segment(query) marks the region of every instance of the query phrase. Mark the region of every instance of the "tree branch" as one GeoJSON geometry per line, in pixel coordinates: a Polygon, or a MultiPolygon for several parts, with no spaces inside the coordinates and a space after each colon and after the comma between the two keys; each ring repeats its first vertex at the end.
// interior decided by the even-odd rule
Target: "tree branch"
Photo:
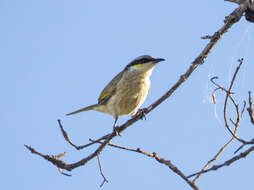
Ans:
{"type": "Polygon", "coordinates": [[[103,181],[100,186],[101,188],[103,186],[106,181],[108,184],[108,181],[103,172],[100,160],[99,155],[97,155],[97,159],[100,172],[101,176],[103,177],[103,181]]]}
{"type": "MultiPolygon", "coordinates": [[[[207,163],[196,176],[193,180],[192,182],[195,184],[196,182],[200,177],[203,173],[205,171],[206,171],[209,166],[216,160],[217,160],[217,159],[220,155],[227,147],[228,146],[232,143],[230,142],[233,142],[234,138],[231,138],[217,153],[212,159],[207,162],[207,163]]],[[[188,177],[189,179],[189,176],[188,177]]]]}
{"type": "MultiPolygon", "coordinates": [[[[200,54],[192,63],[184,74],[180,76],[179,80],[162,96],[145,110],[144,113],[147,114],[158,106],[175,92],[177,88],[181,86],[200,65],[203,64],[208,55],[212,49],[233,24],[239,21],[247,7],[248,6],[244,4],[235,9],[230,15],[226,17],[224,25],[216,32],[212,35],[209,42],[200,54]]],[[[116,135],[114,132],[106,135],[98,139],[100,140],[102,139],[104,140],[101,144],[96,150],[86,157],[77,162],[69,164],[63,161],[58,159],[53,156],[45,155],[37,151],[33,148],[27,145],[24,146],[29,149],[32,153],[36,154],[50,162],[57,167],[65,170],[70,171],[76,168],[84,165],[92,159],[99,155],[101,152],[110,142],[116,135]]],[[[173,171],[183,178],[193,189],[198,190],[199,188],[184,176],[184,174],[173,165],[169,160],[165,160],[161,158],[155,153],[152,154],[143,152],[139,149],[140,153],[149,156],[153,157],[159,162],[166,165],[173,171]]],[[[127,121],[122,125],[118,128],[118,132],[121,133],[137,121],[141,119],[143,115],[137,114],[135,117],[127,121]]],[[[67,134],[63,129],[59,120],[59,125],[61,129],[63,135],[65,139],[70,144],[77,149],[81,149],[72,143],[67,134]]],[[[92,145],[90,144],[84,146],[86,147],[92,145]]]]}
{"type": "Polygon", "coordinates": [[[253,102],[250,90],[248,93],[249,93],[249,107],[247,108],[247,112],[248,111],[251,123],[254,125],[254,121],[253,106],[253,102]]]}
{"type": "MultiPolygon", "coordinates": [[[[238,104],[236,102],[232,96],[232,88],[239,70],[243,62],[243,59],[239,59],[239,64],[235,71],[230,83],[229,89],[227,89],[221,85],[217,84],[214,80],[214,79],[218,79],[218,77],[213,77],[211,80],[212,83],[218,87],[213,91],[212,96],[215,103],[215,92],[219,89],[220,89],[226,93],[226,97],[224,103],[224,110],[223,108],[224,120],[225,126],[226,128],[234,138],[243,143],[246,143],[246,141],[240,138],[236,135],[236,130],[234,132],[231,128],[228,122],[227,115],[227,110],[228,100],[230,99],[235,107],[236,112],[237,116],[237,121],[235,122],[234,123],[232,119],[230,119],[233,124],[235,125],[235,129],[239,128],[238,127],[241,119],[241,115],[243,114],[243,111],[240,113],[238,104]]],[[[244,104],[244,108],[245,106],[247,104],[244,104]]]]}
{"type": "Polygon", "coordinates": [[[201,174],[207,173],[208,172],[217,170],[225,166],[228,166],[237,161],[243,158],[244,158],[253,151],[254,151],[254,146],[251,146],[250,148],[236,156],[235,156],[232,158],[224,162],[223,164],[217,165],[212,166],[211,168],[204,171],[199,172],[192,174],[186,177],[188,178],[201,174]]]}
{"type": "Polygon", "coordinates": [[[64,129],[61,123],[61,120],[58,120],[58,123],[63,136],[64,136],[64,139],[72,146],[78,150],[80,150],[87,147],[92,145],[96,143],[96,141],[98,141],[106,139],[110,136],[109,134],[102,137],[96,140],[95,141],[84,145],[78,146],[73,143],[69,137],[69,136],[65,130],[64,129]]]}
{"type": "MultiPolygon", "coordinates": [[[[174,166],[170,160],[166,160],[162,158],[159,157],[156,152],[150,153],[139,148],[133,149],[134,148],[129,148],[114,144],[110,143],[109,146],[120,149],[125,150],[142,154],[149,157],[155,158],[156,161],[169,167],[170,171],[171,170],[178,175],[184,180],[195,190],[199,190],[199,187],[192,182],[184,175],[182,171],[180,171],[175,165],[174,166]]],[[[104,142],[100,141],[93,141],[92,139],[92,142],[98,143],[102,144],[104,142]]]]}

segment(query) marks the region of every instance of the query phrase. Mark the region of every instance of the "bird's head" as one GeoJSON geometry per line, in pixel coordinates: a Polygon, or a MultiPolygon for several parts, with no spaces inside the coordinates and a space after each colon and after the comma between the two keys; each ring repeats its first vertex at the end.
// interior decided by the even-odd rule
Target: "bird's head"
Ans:
{"type": "Polygon", "coordinates": [[[153,69],[157,63],[166,60],[162,58],[155,58],[151,56],[147,55],[142,55],[144,56],[140,56],[136,58],[126,66],[126,69],[134,70],[144,72],[148,71],[153,69]]]}

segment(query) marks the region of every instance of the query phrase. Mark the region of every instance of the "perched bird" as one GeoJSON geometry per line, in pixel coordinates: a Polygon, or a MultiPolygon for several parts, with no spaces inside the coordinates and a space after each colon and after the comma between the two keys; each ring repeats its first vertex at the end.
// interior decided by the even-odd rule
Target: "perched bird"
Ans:
{"type": "Polygon", "coordinates": [[[135,116],[139,108],[145,100],[150,90],[150,76],[154,68],[157,63],[166,60],[161,58],[154,58],[148,55],[144,55],[138,57],[128,64],[119,74],[114,77],[111,81],[103,90],[100,95],[98,99],[98,103],[78,110],[65,115],[70,115],[90,110],[94,110],[108,114],[112,115],[115,118],[113,128],[117,135],[118,133],[116,126],[117,121],[119,116],[124,115],[130,115],[135,116]]]}

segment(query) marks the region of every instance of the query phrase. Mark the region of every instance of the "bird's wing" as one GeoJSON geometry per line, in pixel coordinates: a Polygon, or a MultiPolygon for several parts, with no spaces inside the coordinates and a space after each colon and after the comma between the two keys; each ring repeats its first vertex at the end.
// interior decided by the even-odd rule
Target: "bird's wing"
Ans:
{"type": "Polygon", "coordinates": [[[121,72],[112,79],[109,83],[103,90],[100,95],[98,99],[98,104],[100,104],[104,103],[110,99],[115,92],[116,90],[117,84],[120,80],[122,77],[124,71],[121,72]]]}

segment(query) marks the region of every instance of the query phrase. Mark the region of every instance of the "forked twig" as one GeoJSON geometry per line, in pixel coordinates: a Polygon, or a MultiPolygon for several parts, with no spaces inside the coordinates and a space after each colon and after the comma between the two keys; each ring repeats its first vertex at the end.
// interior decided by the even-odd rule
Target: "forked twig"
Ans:
{"type": "Polygon", "coordinates": [[[232,130],[227,122],[225,111],[227,109],[228,101],[228,97],[229,97],[233,104],[234,104],[237,116],[236,122],[234,122],[230,117],[230,120],[235,127],[233,134],[233,137],[221,148],[220,149],[214,157],[210,160],[207,163],[195,177],[192,182],[195,183],[197,183],[196,182],[207,168],[217,159],[220,155],[233,141],[237,135],[237,133],[241,119],[242,116],[246,105],[246,102],[244,102],[244,105],[242,110],[241,113],[240,113],[238,104],[236,102],[232,96],[233,93],[231,92],[232,90],[233,85],[236,78],[236,76],[243,62],[243,59],[239,59],[239,66],[237,67],[233,77],[231,80],[230,86],[229,89],[227,89],[221,85],[217,84],[214,80],[219,78],[217,76],[212,78],[211,77],[211,81],[216,87],[212,94],[214,104],[216,104],[216,100],[215,95],[216,91],[220,89],[225,92],[226,92],[226,98],[224,104],[224,111],[225,125],[230,132],[232,130]]]}
{"type": "MultiPolygon", "coordinates": [[[[235,107],[237,114],[237,122],[231,122],[235,125],[235,129],[238,124],[239,126],[239,123],[241,119],[241,113],[243,113],[243,111],[240,113],[238,104],[236,102],[233,98],[232,95],[232,88],[239,70],[243,62],[243,58],[238,60],[239,62],[239,64],[236,69],[232,78],[229,88],[227,89],[221,85],[217,84],[214,80],[219,78],[217,77],[215,77],[211,78],[211,82],[215,85],[216,85],[217,88],[214,90],[213,95],[215,97],[214,93],[219,89],[220,89],[226,93],[226,96],[224,104],[224,121],[226,129],[227,129],[234,138],[243,143],[246,143],[246,141],[238,137],[234,131],[231,128],[228,122],[227,115],[227,110],[228,100],[230,99],[235,107]]],[[[232,119],[230,120],[232,121],[232,119]]]]}
{"type": "MultiPolygon", "coordinates": [[[[62,134],[67,142],[72,146],[78,150],[80,150],[87,147],[92,145],[96,143],[97,142],[92,142],[84,145],[78,146],[73,143],[69,137],[67,133],[64,129],[61,123],[61,120],[58,120],[58,123],[61,130],[62,134]]],[[[106,135],[96,140],[97,141],[103,140],[108,138],[109,137],[109,133],[108,135],[106,135]]]]}
{"type": "Polygon", "coordinates": [[[106,181],[108,184],[108,181],[103,172],[100,160],[99,155],[98,153],[97,158],[98,164],[101,176],[103,177],[103,181],[100,186],[101,188],[103,186],[106,181]]]}
{"type": "MultiPolygon", "coordinates": [[[[230,142],[233,142],[234,138],[231,138],[217,153],[212,159],[207,162],[207,163],[200,171],[193,180],[192,182],[195,184],[196,182],[200,177],[203,173],[205,171],[206,171],[209,166],[216,160],[217,160],[217,159],[220,155],[227,147],[228,146],[232,143],[230,142]]],[[[188,176],[188,178],[192,177],[194,176],[188,176]]]]}
{"type": "Polygon", "coordinates": [[[57,166],[59,172],[64,175],[66,176],[70,176],[72,175],[63,172],[62,169],[62,167],[63,169],[65,164],[64,162],[60,160],[58,160],[62,157],[66,155],[66,152],[60,153],[60,154],[55,156],[53,155],[49,156],[51,155],[45,155],[37,151],[33,148],[30,146],[25,144],[24,146],[29,150],[31,151],[31,153],[35,154],[41,157],[42,157],[50,162],[56,166],[57,166]]]}
{"type": "MultiPolygon", "coordinates": [[[[182,171],[180,171],[175,165],[174,166],[170,160],[166,160],[162,158],[159,157],[156,152],[150,153],[139,148],[133,149],[134,148],[129,148],[122,146],[110,143],[108,145],[112,147],[120,149],[125,150],[142,154],[149,157],[155,158],[156,161],[169,167],[172,171],[178,175],[184,180],[195,190],[199,190],[199,187],[196,185],[185,176],[182,171]]],[[[94,141],[92,140],[90,141],[102,144],[104,142],[98,141],[94,141]]]]}
{"type": "MultiPolygon", "coordinates": [[[[237,161],[247,156],[252,152],[254,151],[254,146],[250,147],[249,149],[230,159],[224,162],[223,164],[215,165],[210,168],[206,170],[203,170],[199,172],[186,176],[178,169],[168,160],[164,160],[164,159],[159,157],[154,151],[154,153],[150,153],[139,148],[133,149],[135,148],[129,148],[122,146],[110,143],[109,146],[120,149],[138,153],[145,155],[149,157],[153,157],[154,158],[160,163],[167,165],[172,171],[178,175],[188,183],[194,189],[199,189],[198,185],[197,187],[195,183],[195,182],[189,180],[188,178],[189,178],[206,173],[212,171],[217,170],[225,166],[228,166],[237,161]]],[[[233,138],[233,137],[221,148],[222,149],[230,144],[233,138]]],[[[102,142],[95,142],[98,143],[104,143],[102,142]]],[[[219,154],[219,153],[220,152],[216,153],[219,154]]],[[[224,150],[219,150],[222,151],[224,150]]]]}
{"type": "MultiPolygon", "coordinates": [[[[235,123],[232,119],[232,118],[229,119],[231,122],[235,127],[236,128],[238,128],[240,121],[245,109],[246,105],[246,101],[244,101],[244,104],[242,109],[240,113],[239,106],[233,98],[232,95],[233,94],[231,91],[238,72],[243,62],[243,58],[238,60],[239,62],[239,64],[235,71],[235,72],[231,81],[230,86],[228,90],[224,87],[218,84],[214,81],[214,79],[218,79],[218,77],[214,77],[211,79],[212,83],[216,85],[218,87],[214,90],[213,95],[214,100],[215,98],[215,92],[219,89],[224,90],[222,91],[226,92],[226,96],[224,106],[224,119],[225,125],[226,127],[233,137],[234,138],[241,142],[243,144],[233,153],[237,153],[240,150],[246,145],[249,145],[254,144],[254,139],[247,141],[243,139],[238,137],[235,132],[232,131],[228,122],[227,115],[227,111],[228,99],[230,99],[235,107],[237,115],[237,119],[235,123]]],[[[249,107],[247,108],[250,118],[252,125],[254,122],[254,117],[252,107],[252,99],[251,92],[249,92],[249,107]]]]}
{"type": "Polygon", "coordinates": [[[225,166],[228,166],[237,161],[243,158],[244,158],[253,151],[254,151],[254,146],[251,146],[250,148],[236,156],[235,156],[232,158],[224,162],[223,164],[215,165],[208,169],[204,171],[202,171],[192,174],[188,176],[187,177],[189,178],[197,175],[206,173],[208,172],[217,170],[225,166]]]}
{"type": "MultiPolygon", "coordinates": [[[[251,92],[249,90],[248,94],[249,92],[249,107],[247,108],[247,112],[248,111],[251,123],[254,124],[254,119],[253,108],[252,103],[253,105],[251,92]]],[[[254,144],[254,139],[251,140],[251,141],[243,143],[234,153],[236,153],[241,150],[241,149],[247,145],[254,144]]],[[[245,105],[246,107],[246,103],[245,101],[245,105]]],[[[243,111],[242,112],[243,114],[243,111]]]]}

